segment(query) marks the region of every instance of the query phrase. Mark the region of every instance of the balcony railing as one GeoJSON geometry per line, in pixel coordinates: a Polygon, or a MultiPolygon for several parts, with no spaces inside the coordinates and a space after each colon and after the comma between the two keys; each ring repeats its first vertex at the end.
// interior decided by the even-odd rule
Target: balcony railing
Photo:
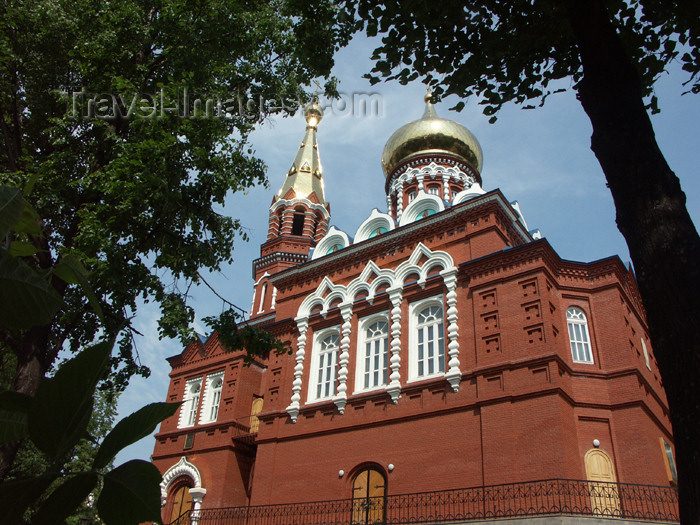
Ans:
{"type": "Polygon", "coordinates": [[[233,421],[233,433],[232,440],[244,443],[250,445],[254,445],[257,434],[258,433],[259,421],[256,415],[251,415],[243,418],[239,418],[233,421]]]}
{"type": "Polygon", "coordinates": [[[554,515],[573,515],[673,523],[679,521],[677,491],[671,487],[569,480],[545,480],[530,482],[496,485],[462,489],[386,496],[382,498],[367,498],[288,504],[224,508],[193,511],[190,516],[171,524],[184,525],[392,525],[450,523],[554,515]]]}

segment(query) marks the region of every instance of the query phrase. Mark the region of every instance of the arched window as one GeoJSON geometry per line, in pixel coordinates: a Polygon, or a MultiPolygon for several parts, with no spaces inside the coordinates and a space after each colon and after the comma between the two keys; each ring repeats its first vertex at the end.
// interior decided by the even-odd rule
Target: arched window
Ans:
{"type": "Polygon", "coordinates": [[[305,220],[305,213],[303,209],[297,208],[293,216],[292,231],[292,235],[296,235],[299,236],[303,235],[304,224],[305,220]]]}
{"type": "Polygon", "coordinates": [[[196,424],[202,385],[202,377],[196,379],[188,380],[185,385],[185,391],[181,408],[180,418],[178,426],[180,428],[191,426],[196,424]]]}
{"type": "Polygon", "coordinates": [[[259,429],[259,420],[258,415],[262,410],[264,401],[262,397],[257,397],[252,401],[250,420],[250,434],[256,434],[259,429]]]}
{"type": "Polygon", "coordinates": [[[593,357],[591,347],[587,320],[584,312],[580,308],[574,307],[569,307],[566,313],[569,336],[572,357],[574,362],[583,363],[593,363],[593,357]]]}
{"type": "Polygon", "coordinates": [[[434,195],[439,195],[440,189],[441,188],[437,185],[432,185],[428,187],[428,193],[434,195]]]}
{"type": "Polygon", "coordinates": [[[409,377],[416,379],[445,373],[444,319],[442,303],[441,298],[424,301],[413,306],[411,319],[409,377]]]}
{"type": "Polygon", "coordinates": [[[386,317],[375,318],[364,321],[361,333],[361,342],[358,346],[358,368],[356,386],[356,390],[365,390],[385,386],[388,382],[389,338],[389,324],[386,317]]]}
{"type": "Polygon", "coordinates": [[[211,385],[212,390],[210,395],[212,396],[210,405],[209,416],[209,421],[216,421],[218,414],[221,396],[223,381],[221,377],[217,377],[219,378],[214,379],[211,385]]]}
{"type": "Polygon", "coordinates": [[[336,328],[323,331],[318,334],[314,348],[314,355],[313,366],[311,370],[312,375],[310,385],[309,400],[313,401],[333,398],[336,393],[337,368],[339,349],[339,330],[336,328]]]}
{"type": "Polygon", "coordinates": [[[376,469],[372,468],[368,468],[359,472],[356,476],[353,482],[353,502],[352,525],[370,525],[379,524],[384,522],[384,514],[386,490],[386,484],[385,479],[382,473],[376,469]]]}

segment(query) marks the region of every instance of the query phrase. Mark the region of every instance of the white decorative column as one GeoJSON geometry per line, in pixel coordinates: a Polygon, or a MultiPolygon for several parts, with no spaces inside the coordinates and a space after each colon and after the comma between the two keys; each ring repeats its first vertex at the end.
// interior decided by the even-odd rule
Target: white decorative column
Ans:
{"type": "Polygon", "coordinates": [[[333,400],[337,407],[340,414],[343,414],[347,401],[347,384],[349,356],[352,310],[352,302],[340,304],[340,310],[343,321],[341,328],[341,335],[339,361],[338,382],[337,393],[333,400]]]}
{"type": "Polygon", "coordinates": [[[456,306],[457,302],[456,283],[457,285],[457,268],[453,267],[440,272],[448,291],[446,297],[447,309],[446,314],[447,324],[447,333],[449,342],[448,347],[448,353],[449,357],[448,368],[445,378],[452,387],[454,392],[458,392],[461,379],[460,363],[458,358],[459,352],[458,334],[457,315],[458,311],[456,306]]]}
{"type": "Polygon", "coordinates": [[[401,343],[400,339],[401,333],[401,318],[402,286],[396,286],[388,289],[389,296],[392,303],[391,318],[391,340],[390,347],[391,351],[389,384],[386,389],[393,403],[397,403],[401,393],[400,374],[399,372],[401,359],[400,356],[401,343]]]}
{"type": "Polygon", "coordinates": [[[396,183],[397,206],[396,217],[396,221],[400,220],[403,211],[404,189],[404,181],[399,179],[396,183]]]}
{"type": "Polygon", "coordinates": [[[203,498],[206,495],[207,491],[206,489],[200,487],[198,488],[193,488],[189,489],[189,492],[192,497],[193,508],[190,514],[190,521],[191,525],[197,525],[200,517],[199,512],[200,511],[203,498]]]}
{"type": "Polygon", "coordinates": [[[417,190],[417,192],[424,191],[424,175],[423,173],[419,173],[416,175],[416,179],[418,183],[417,190]]]}
{"type": "Polygon", "coordinates": [[[450,179],[450,174],[446,171],[442,171],[443,191],[443,196],[444,200],[452,201],[452,197],[449,183],[450,179]]]}
{"type": "Polygon", "coordinates": [[[296,319],[299,336],[297,342],[296,362],[291,400],[291,404],[286,409],[293,423],[296,423],[300,410],[301,391],[302,385],[303,364],[305,355],[306,334],[308,326],[308,317],[302,317],[296,319]]]}
{"type": "Polygon", "coordinates": [[[271,309],[274,309],[276,304],[276,300],[277,294],[278,291],[276,287],[273,286],[273,292],[272,296],[271,309]]]}

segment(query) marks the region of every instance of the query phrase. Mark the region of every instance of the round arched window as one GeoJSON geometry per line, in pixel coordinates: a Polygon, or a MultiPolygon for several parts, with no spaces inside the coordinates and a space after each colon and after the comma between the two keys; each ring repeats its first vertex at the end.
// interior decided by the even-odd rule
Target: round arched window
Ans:
{"type": "Polygon", "coordinates": [[[336,252],[344,247],[340,243],[336,243],[329,247],[329,248],[326,253],[326,254],[330,254],[336,252]]]}

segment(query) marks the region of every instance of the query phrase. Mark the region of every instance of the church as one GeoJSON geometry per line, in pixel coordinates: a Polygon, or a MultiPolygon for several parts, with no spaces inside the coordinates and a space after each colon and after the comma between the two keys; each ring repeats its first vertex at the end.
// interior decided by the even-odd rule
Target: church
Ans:
{"type": "Polygon", "coordinates": [[[184,403],[176,414],[162,423],[151,459],[162,473],[161,496],[164,523],[232,523],[238,518],[263,523],[326,523],[347,524],[456,522],[558,514],[677,521],[676,477],[668,407],[633,272],[616,256],[592,262],[563,261],[537,230],[529,230],[521,209],[498,189],[483,190],[481,145],[468,128],[439,116],[428,93],[423,117],[399,128],[386,142],[381,161],[385,178],[386,211],[374,210],[351,235],[332,226],[316,132],[324,114],[316,101],[305,107],[306,130],[297,154],[269,208],[269,234],[252,266],[255,290],[248,324],[266,330],[291,350],[288,354],[271,353],[247,365],[244,351],[226,352],[216,334],[193,341],[183,352],[168,359],[171,369],[167,401],[184,403]]]}

